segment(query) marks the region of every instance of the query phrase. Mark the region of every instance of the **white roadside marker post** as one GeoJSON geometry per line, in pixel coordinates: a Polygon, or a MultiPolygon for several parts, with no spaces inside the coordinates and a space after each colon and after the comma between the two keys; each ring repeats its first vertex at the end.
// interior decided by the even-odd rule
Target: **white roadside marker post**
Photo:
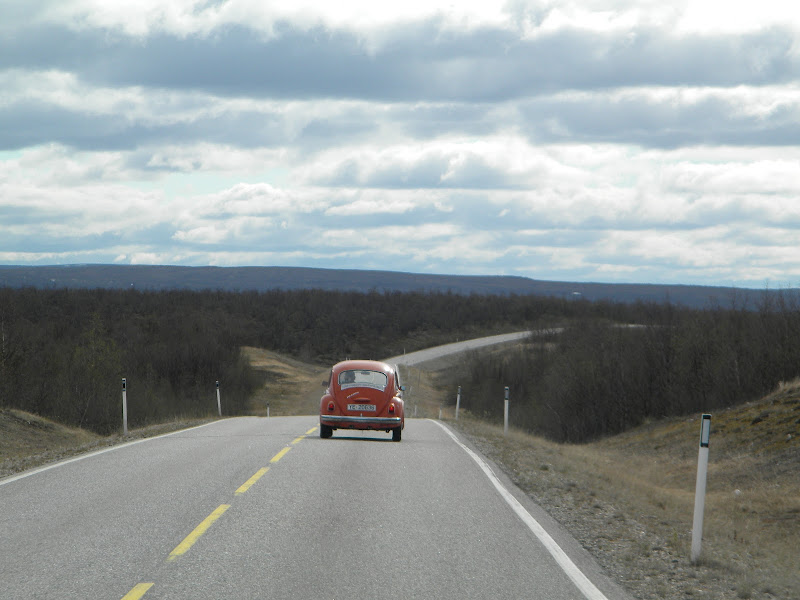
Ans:
{"type": "Polygon", "coordinates": [[[701,429],[696,486],[696,491],[692,534],[691,561],[696,564],[701,552],[702,534],[708,463],[709,447],[711,424],[711,414],[702,414],[701,429]]]}
{"type": "Polygon", "coordinates": [[[219,381],[216,381],[216,394],[218,409],[218,414],[221,418],[222,415],[221,410],[220,387],[219,381]]]}
{"type": "Polygon", "coordinates": [[[122,378],[122,401],[123,423],[123,431],[124,435],[128,435],[128,425],[127,406],[126,383],[126,378],[122,378]]]}
{"type": "Polygon", "coordinates": [[[455,420],[457,421],[458,419],[460,406],[461,394],[461,386],[458,386],[457,399],[455,413],[455,420]]]}
{"type": "Polygon", "coordinates": [[[509,386],[505,386],[504,391],[504,435],[508,435],[509,410],[509,386]]]}

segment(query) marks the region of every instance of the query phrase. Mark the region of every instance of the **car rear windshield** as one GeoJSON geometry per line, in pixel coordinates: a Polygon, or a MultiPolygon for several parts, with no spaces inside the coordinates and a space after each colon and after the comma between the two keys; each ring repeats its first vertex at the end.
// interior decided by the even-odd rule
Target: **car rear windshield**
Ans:
{"type": "Polygon", "coordinates": [[[346,389],[356,387],[367,387],[381,390],[385,389],[388,383],[388,378],[386,374],[380,371],[364,370],[347,370],[340,373],[338,377],[338,381],[341,389],[346,389]]]}

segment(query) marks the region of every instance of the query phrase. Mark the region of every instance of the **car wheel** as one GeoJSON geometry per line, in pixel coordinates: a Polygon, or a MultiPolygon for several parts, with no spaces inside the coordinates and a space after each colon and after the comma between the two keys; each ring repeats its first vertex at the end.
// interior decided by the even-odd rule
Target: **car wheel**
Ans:
{"type": "Polygon", "coordinates": [[[396,442],[400,442],[401,440],[402,435],[402,431],[400,427],[399,427],[392,430],[392,441],[396,442]]]}
{"type": "Polygon", "coordinates": [[[320,438],[330,438],[332,435],[333,431],[332,427],[325,425],[320,425],[320,438]]]}

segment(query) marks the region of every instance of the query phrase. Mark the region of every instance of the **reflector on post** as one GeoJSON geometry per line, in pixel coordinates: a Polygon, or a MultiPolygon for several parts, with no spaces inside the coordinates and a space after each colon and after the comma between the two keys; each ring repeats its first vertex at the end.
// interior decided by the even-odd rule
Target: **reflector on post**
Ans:
{"type": "Polygon", "coordinates": [[[702,417],[701,429],[700,446],[707,448],[709,447],[710,436],[711,418],[711,414],[703,414],[702,417]]]}
{"type": "Polygon", "coordinates": [[[122,378],[122,401],[123,423],[123,434],[126,435],[128,434],[128,426],[127,403],[127,396],[126,387],[127,383],[126,378],[122,378]]]}
{"type": "Polygon", "coordinates": [[[509,413],[509,386],[505,386],[504,391],[504,435],[507,435],[508,431],[509,413]]]}
{"type": "Polygon", "coordinates": [[[699,447],[696,487],[694,517],[693,521],[692,534],[691,561],[696,564],[699,559],[701,553],[702,541],[703,519],[706,488],[710,436],[711,418],[711,414],[703,414],[701,422],[700,449],[699,447]]]}

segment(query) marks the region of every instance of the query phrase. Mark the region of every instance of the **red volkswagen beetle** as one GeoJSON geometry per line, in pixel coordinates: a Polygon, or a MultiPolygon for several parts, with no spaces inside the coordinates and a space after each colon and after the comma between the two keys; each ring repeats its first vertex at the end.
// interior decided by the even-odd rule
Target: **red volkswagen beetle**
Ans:
{"type": "Polygon", "coordinates": [[[381,430],[392,433],[392,440],[399,442],[404,428],[404,403],[402,397],[403,388],[400,384],[397,368],[384,362],[361,360],[349,360],[333,365],[325,394],[321,397],[320,410],[320,438],[330,438],[335,429],[381,430]]]}

